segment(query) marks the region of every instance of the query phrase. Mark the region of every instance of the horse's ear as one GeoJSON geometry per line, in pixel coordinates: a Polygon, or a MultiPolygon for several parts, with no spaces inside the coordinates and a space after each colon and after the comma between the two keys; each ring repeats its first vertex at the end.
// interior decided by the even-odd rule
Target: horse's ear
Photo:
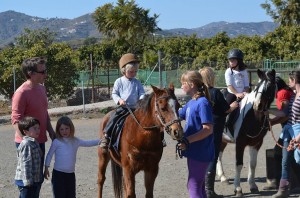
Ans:
{"type": "Polygon", "coordinates": [[[265,73],[259,69],[257,69],[257,74],[260,80],[261,79],[265,79],[265,73]]]}
{"type": "Polygon", "coordinates": [[[152,85],[150,85],[154,92],[158,92],[159,88],[156,87],[152,85]]]}

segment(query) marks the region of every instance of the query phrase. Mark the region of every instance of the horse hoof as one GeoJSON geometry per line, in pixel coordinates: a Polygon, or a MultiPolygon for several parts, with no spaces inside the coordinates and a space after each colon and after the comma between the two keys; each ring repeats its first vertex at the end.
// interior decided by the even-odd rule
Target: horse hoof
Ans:
{"type": "Polygon", "coordinates": [[[233,192],[235,192],[235,196],[238,197],[243,197],[243,195],[241,187],[237,187],[235,191],[233,192]]]}
{"type": "Polygon", "coordinates": [[[254,193],[259,193],[259,192],[258,188],[253,188],[249,190],[251,191],[249,192],[254,193]]]}

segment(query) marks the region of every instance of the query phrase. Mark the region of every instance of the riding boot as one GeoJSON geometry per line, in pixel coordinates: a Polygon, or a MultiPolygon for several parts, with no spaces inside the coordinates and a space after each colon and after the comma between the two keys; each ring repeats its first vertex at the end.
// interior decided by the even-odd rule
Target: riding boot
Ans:
{"type": "Polygon", "coordinates": [[[215,178],[216,173],[214,172],[207,172],[205,180],[205,188],[207,196],[207,198],[223,198],[223,195],[219,195],[214,192],[214,188],[215,178]]]}
{"type": "Polygon", "coordinates": [[[272,196],[272,198],[288,198],[289,194],[289,183],[287,179],[281,179],[280,181],[280,185],[277,193],[272,196]]]}

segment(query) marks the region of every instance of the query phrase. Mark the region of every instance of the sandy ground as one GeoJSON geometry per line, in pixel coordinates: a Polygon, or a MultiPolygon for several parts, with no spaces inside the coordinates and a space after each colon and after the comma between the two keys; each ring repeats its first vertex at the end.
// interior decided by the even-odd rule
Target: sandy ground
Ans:
{"type": "MultiPolygon", "coordinates": [[[[169,136],[165,134],[167,145],[164,151],[160,165],[160,171],[155,183],[154,196],[160,198],[188,198],[188,193],[186,187],[187,171],[185,159],[175,159],[175,141],[171,140],[169,136]]],[[[0,126],[0,132],[1,136],[0,141],[0,198],[14,198],[18,197],[18,191],[14,183],[14,177],[16,165],[16,149],[13,142],[14,132],[10,124],[0,126]]],[[[91,198],[97,196],[97,147],[91,147],[89,148],[80,148],[77,155],[76,171],[77,187],[77,197],[84,197],[91,198]]],[[[266,167],[265,150],[273,147],[274,141],[269,132],[259,153],[256,174],[256,182],[261,192],[258,194],[251,194],[246,180],[248,167],[248,148],[245,152],[244,165],[241,176],[241,183],[245,197],[269,197],[277,191],[263,191],[262,189],[266,181],[266,167]]],[[[224,153],[224,164],[227,176],[230,178],[230,184],[225,184],[217,180],[215,189],[218,194],[222,194],[226,197],[234,197],[233,189],[234,167],[235,162],[234,157],[234,145],[229,145],[224,153]]],[[[94,139],[98,138],[98,130],[101,119],[76,119],[74,122],[76,130],[75,135],[83,139],[94,139]]],[[[139,173],[136,178],[136,193],[138,198],[143,197],[145,192],[143,182],[143,174],[139,173]]],[[[109,167],[106,174],[107,178],[104,189],[104,197],[113,197],[110,168],[109,167]]],[[[40,198],[47,198],[52,197],[51,188],[51,182],[47,180],[43,184],[40,198]]],[[[280,130],[280,125],[274,128],[276,137],[278,137],[280,130]]],[[[51,141],[46,142],[46,153],[49,148],[51,141]]],[[[300,194],[292,194],[291,197],[298,197],[300,194]]],[[[55,125],[55,121],[53,121],[53,126],[55,125]]]]}

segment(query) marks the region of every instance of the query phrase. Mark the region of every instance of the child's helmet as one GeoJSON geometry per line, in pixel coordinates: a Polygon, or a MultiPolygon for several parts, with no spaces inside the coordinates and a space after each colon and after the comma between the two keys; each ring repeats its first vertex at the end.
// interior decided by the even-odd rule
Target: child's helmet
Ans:
{"type": "Polygon", "coordinates": [[[243,59],[244,55],[242,51],[240,49],[234,48],[235,49],[231,49],[228,53],[227,58],[230,59],[243,59]]]}
{"type": "Polygon", "coordinates": [[[121,70],[126,64],[133,62],[139,62],[135,55],[131,53],[126,53],[128,54],[125,54],[121,57],[119,61],[119,66],[121,70]]]}

